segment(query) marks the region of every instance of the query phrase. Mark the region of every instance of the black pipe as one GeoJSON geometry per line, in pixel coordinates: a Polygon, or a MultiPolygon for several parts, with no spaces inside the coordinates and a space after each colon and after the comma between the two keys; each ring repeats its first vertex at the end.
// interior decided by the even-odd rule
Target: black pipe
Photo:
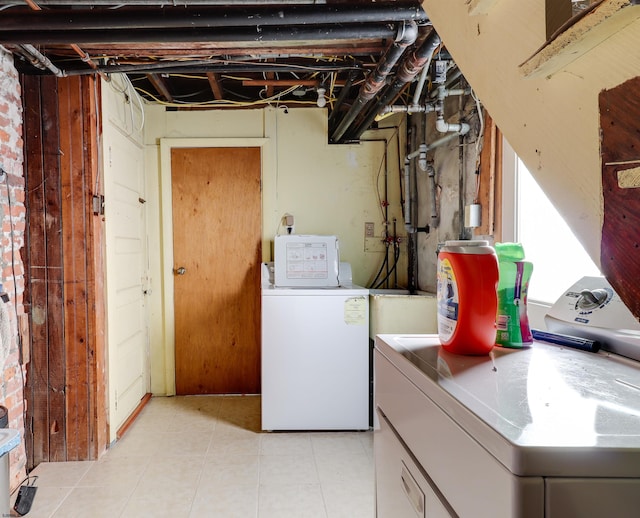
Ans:
{"type": "MultiPolygon", "coordinates": [[[[406,237],[407,241],[407,264],[408,290],[412,295],[417,290],[418,282],[418,265],[417,260],[418,256],[417,243],[418,232],[408,232],[406,237]]],[[[410,115],[407,119],[407,123],[405,149],[405,156],[411,154],[413,150],[417,148],[418,138],[414,115],[410,115]]],[[[404,197],[410,196],[414,189],[411,185],[405,187],[404,197]]],[[[415,220],[411,212],[409,216],[412,225],[415,220]]],[[[414,176],[410,175],[410,183],[414,176]]]]}
{"type": "Polygon", "coordinates": [[[351,71],[348,75],[347,79],[344,86],[340,90],[338,97],[335,102],[330,114],[328,118],[328,125],[331,131],[333,130],[333,124],[336,117],[339,112],[342,105],[347,96],[351,90],[353,82],[356,77],[356,71],[351,71]]]}
{"type": "Polygon", "coordinates": [[[415,42],[418,35],[417,25],[413,22],[409,22],[404,24],[402,28],[403,32],[398,35],[398,39],[390,46],[386,53],[381,59],[376,68],[369,76],[360,89],[358,96],[352,105],[349,111],[343,118],[331,137],[332,142],[339,142],[345,133],[359,114],[380,89],[384,86],[385,81],[387,77],[408,46],[415,42]]]}
{"type": "MultiPolygon", "coordinates": [[[[75,6],[104,6],[110,8],[123,8],[125,4],[117,4],[112,0],[74,0],[71,2],[68,0],[38,0],[36,5],[43,6],[55,6],[68,7],[71,3],[75,6]]],[[[163,7],[168,5],[168,0],[127,0],[126,5],[149,6],[163,7]]],[[[224,7],[228,5],[230,0],[188,0],[189,5],[202,5],[207,6],[212,5],[224,7]]],[[[254,6],[257,4],[264,5],[272,3],[272,0],[231,0],[235,4],[239,5],[254,6]]],[[[287,4],[326,4],[326,0],[284,0],[280,3],[287,4]]],[[[17,4],[15,0],[0,0],[0,5],[15,6],[25,7],[21,4],[17,4]]],[[[187,2],[186,0],[177,1],[173,0],[172,4],[185,6],[187,2]]]]}
{"type": "Polygon", "coordinates": [[[467,231],[465,228],[464,214],[465,194],[465,154],[464,135],[460,134],[459,136],[458,157],[459,161],[458,204],[458,210],[459,240],[470,239],[471,230],[467,231]]]}
{"type": "Polygon", "coordinates": [[[406,56],[398,69],[395,80],[383,93],[376,105],[372,107],[368,113],[364,118],[357,126],[349,128],[345,133],[345,139],[350,140],[357,140],[371,125],[382,108],[392,103],[397,96],[407,83],[411,82],[422,69],[430,57],[440,44],[441,40],[433,29],[429,36],[425,39],[423,44],[413,52],[406,56]]]}
{"type": "Polygon", "coordinates": [[[426,15],[421,7],[404,5],[376,6],[288,6],[241,8],[225,7],[181,7],[106,9],[98,11],[94,9],[76,9],[5,12],[0,19],[0,28],[17,32],[43,31],[47,32],[85,30],[97,31],[104,30],[133,29],[137,30],[178,28],[182,29],[263,26],[321,25],[363,23],[389,23],[413,20],[419,22],[426,21],[426,15]]]}
{"type": "Polygon", "coordinates": [[[177,29],[103,30],[96,31],[84,30],[49,31],[45,28],[37,31],[28,31],[10,30],[0,31],[0,43],[9,44],[33,44],[50,45],[74,43],[79,44],[153,43],[182,42],[201,42],[244,43],[249,42],[271,46],[275,42],[306,42],[362,39],[366,40],[393,39],[397,32],[395,28],[387,25],[370,25],[354,24],[352,25],[338,25],[329,27],[307,26],[276,27],[272,26],[262,27],[250,26],[246,27],[177,29]]]}

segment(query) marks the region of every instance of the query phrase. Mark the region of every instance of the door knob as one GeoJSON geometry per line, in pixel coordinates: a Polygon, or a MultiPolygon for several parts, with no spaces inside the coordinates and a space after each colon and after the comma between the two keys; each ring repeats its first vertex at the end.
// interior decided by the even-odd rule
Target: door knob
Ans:
{"type": "Polygon", "coordinates": [[[184,267],[180,267],[176,269],[174,269],[174,274],[179,275],[183,275],[186,273],[186,269],[184,267]]]}

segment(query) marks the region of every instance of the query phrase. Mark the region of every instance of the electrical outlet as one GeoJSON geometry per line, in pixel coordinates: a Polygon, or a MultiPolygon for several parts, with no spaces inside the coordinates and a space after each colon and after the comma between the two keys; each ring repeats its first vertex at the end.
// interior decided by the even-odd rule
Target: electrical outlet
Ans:
{"type": "Polygon", "coordinates": [[[365,222],[364,227],[365,225],[365,238],[372,238],[376,235],[374,233],[375,231],[373,222],[365,222]]]}

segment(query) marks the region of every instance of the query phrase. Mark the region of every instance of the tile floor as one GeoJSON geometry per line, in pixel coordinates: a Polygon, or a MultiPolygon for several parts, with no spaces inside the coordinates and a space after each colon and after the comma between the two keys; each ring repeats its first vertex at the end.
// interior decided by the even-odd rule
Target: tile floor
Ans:
{"type": "Polygon", "coordinates": [[[36,484],[39,488],[29,518],[115,517],[228,518],[372,518],[374,514],[374,473],[372,432],[292,432],[264,433],[260,431],[260,397],[194,396],[188,397],[153,398],[126,434],[99,461],[40,464],[31,474],[39,477],[36,484]]]}

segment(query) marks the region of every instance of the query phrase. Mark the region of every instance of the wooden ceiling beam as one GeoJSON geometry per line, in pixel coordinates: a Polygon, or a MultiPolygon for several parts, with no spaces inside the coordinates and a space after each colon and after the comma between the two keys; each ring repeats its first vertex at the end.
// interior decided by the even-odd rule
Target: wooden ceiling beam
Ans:
{"type": "Polygon", "coordinates": [[[217,73],[209,72],[206,74],[212,91],[214,95],[215,100],[223,100],[224,98],[223,90],[220,83],[220,75],[217,73]]]}
{"type": "MultiPolygon", "coordinates": [[[[278,57],[278,55],[286,55],[288,60],[296,57],[305,58],[339,57],[381,55],[387,47],[383,43],[365,44],[334,45],[306,47],[302,45],[298,46],[273,47],[267,48],[213,46],[209,44],[198,43],[182,44],[158,42],[152,46],[132,43],[125,46],[116,44],[84,44],[83,49],[88,52],[96,59],[102,57],[108,58],[118,56],[118,60],[129,59],[146,60],[148,55],[156,59],[178,56],[199,59],[209,58],[216,59],[228,59],[233,57],[262,56],[278,57]]],[[[44,48],[46,54],[64,56],[76,54],[67,47],[49,45],[44,48]]]]}
{"type": "Polygon", "coordinates": [[[156,90],[165,100],[173,103],[174,99],[167,86],[165,82],[161,76],[157,74],[146,74],[147,79],[148,79],[156,90]]]}
{"type": "MultiPolygon", "coordinates": [[[[254,79],[250,80],[242,80],[242,86],[276,86],[280,87],[301,86],[307,86],[314,87],[319,85],[322,81],[315,79],[308,80],[296,79],[276,80],[258,79],[254,79]]],[[[336,81],[334,86],[344,86],[345,81],[336,81]]]]}
{"type": "Polygon", "coordinates": [[[269,98],[273,96],[274,94],[274,85],[269,82],[275,80],[275,74],[272,72],[267,72],[266,71],[265,76],[267,82],[265,83],[264,83],[266,90],[266,96],[269,98]]]}

